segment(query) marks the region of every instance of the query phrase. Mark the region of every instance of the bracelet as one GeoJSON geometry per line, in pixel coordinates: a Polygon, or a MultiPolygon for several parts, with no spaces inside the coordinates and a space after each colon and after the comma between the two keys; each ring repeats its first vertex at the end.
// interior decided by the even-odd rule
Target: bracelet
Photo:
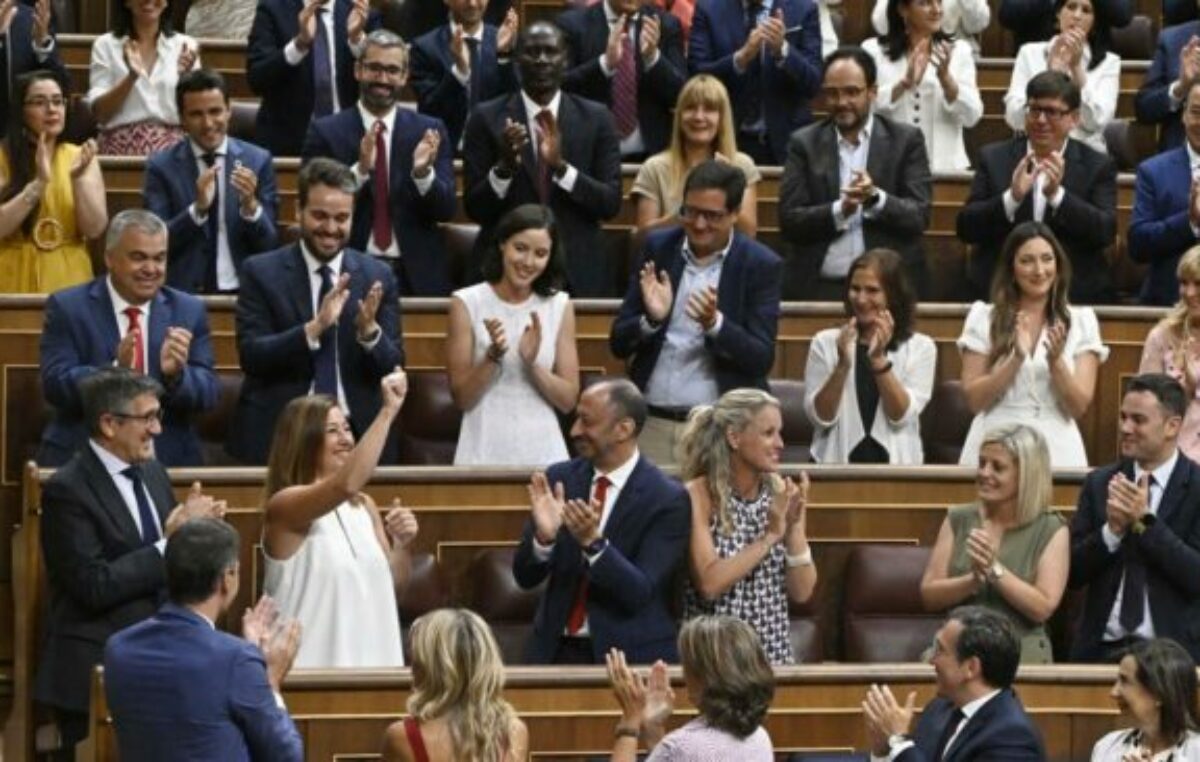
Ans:
{"type": "Polygon", "coordinates": [[[614,731],[614,738],[629,737],[636,739],[640,736],[639,728],[618,724],[614,731]]]}
{"type": "Polygon", "coordinates": [[[786,554],[785,560],[787,568],[792,568],[806,566],[814,566],[814,561],[811,547],[808,547],[804,552],[796,555],[786,554]]]}
{"type": "Polygon", "coordinates": [[[889,372],[893,369],[893,363],[890,359],[882,368],[876,368],[872,367],[872,373],[875,375],[882,375],[889,372]]]}

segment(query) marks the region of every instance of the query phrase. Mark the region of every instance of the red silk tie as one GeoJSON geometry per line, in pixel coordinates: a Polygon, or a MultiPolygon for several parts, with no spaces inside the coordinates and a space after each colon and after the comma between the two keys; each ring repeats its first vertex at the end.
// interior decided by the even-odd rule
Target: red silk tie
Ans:
{"type": "Polygon", "coordinates": [[[140,325],[141,309],[134,307],[128,307],[123,311],[128,318],[128,331],[135,334],[134,343],[134,352],[133,369],[139,373],[145,374],[144,341],[144,336],[140,325]]]}
{"type": "Polygon", "coordinates": [[[392,246],[392,232],[389,215],[389,175],[385,137],[386,127],[382,121],[377,120],[372,128],[375,134],[375,161],[373,175],[373,190],[372,238],[375,246],[380,252],[385,252],[392,246]]]}
{"type": "MultiPolygon", "coordinates": [[[[588,578],[585,567],[585,573],[581,576],[575,599],[569,614],[567,622],[567,631],[569,635],[575,635],[581,630],[587,616],[588,578]]],[[[608,489],[611,483],[607,477],[601,476],[595,480],[592,501],[599,503],[602,517],[608,489]]]]}
{"type": "Polygon", "coordinates": [[[634,45],[632,35],[625,33],[626,38],[622,47],[622,54],[613,76],[612,91],[612,106],[617,130],[620,137],[625,138],[634,132],[637,126],[637,77],[634,45]]]}

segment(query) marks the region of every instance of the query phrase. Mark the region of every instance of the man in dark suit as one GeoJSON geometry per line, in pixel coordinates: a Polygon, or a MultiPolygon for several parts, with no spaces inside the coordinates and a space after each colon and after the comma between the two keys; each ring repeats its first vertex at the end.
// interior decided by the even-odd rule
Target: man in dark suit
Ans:
{"type": "Polygon", "coordinates": [[[359,95],[353,64],[368,31],[378,26],[378,16],[368,10],[368,0],[259,0],[248,40],[246,72],[250,87],[262,100],[256,119],[256,137],[274,156],[299,156],[309,120],[332,114],[354,103],[359,95]]]}
{"type": "Polygon", "coordinates": [[[1193,20],[1163,29],[1159,34],[1153,59],[1135,98],[1135,112],[1139,122],[1160,125],[1159,150],[1163,151],[1181,146],[1184,140],[1184,130],[1181,124],[1181,111],[1190,89],[1200,78],[1200,21],[1193,20]]]}
{"type": "Polygon", "coordinates": [[[865,251],[880,247],[894,249],[903,257],[912,285],[922,290],[926,271],[921,239],[929,221],[933,181],[921,131],[871,112],[876,92],[876,67],[873,59],[858,47],[841,47],[825,61],[824,87],[831,116],[797,132],[790,140],[780,193],[779,218],[787,250],[783,298],[841,302],[846,292],[846,279],[851,263],[865,251]]]}
{"type": "Polygon", "coordinates": [[[633,278],[611,330],[610,345],[616,358],[630,359],[629,375],[647,399],[649,416],[638,443],[641,449],[657,465],[675,464],[677,445],[692,407],[716,402],[720,394],[740,386],[767,389],[767,376],[773,364],[779,312],[782,262],[772,250],[734,230],[745,187],[744,173],[728,163],[709,160],[692,169],[685,182],[680,226],[653,231],[646,239],[641,271],[633,278]]]}
{"type": "Polygon", "coordinates": [[[227,136],[230,109],[226,84],[220,73],[198,68],[182,75],[176,87],[176,103],[187,139],[149,157],[142,190],[147,207],[167,222],[170,233],[168,284],[183,291],[208,294],[237,292],[240,267],[248,256],[275,248],[277,241],[278,194],[271,154],[262,148],[227,136]]]}
{"type": "Polygon", "coordinates": [[[360,434],[381,408],[379,381],[403,362],[398,294],[391,270],[368,256],[347,247],[357,186],[353,171],[335,161],[319,157],[306,164],[297,178],[301,242],[251,258],[245,265],[236,311],[236,328],[239,359],[245,378],[227,442],[228,453],[246,463],[265,464],[276,421],[284,406],[293,398],[314,392],[334,396],[360,434]]]}
{"type": "Polygon", "coordinates": [[[915,692],[910,692],[903,707],[887,687],[871,686],[862,705],[872,748],[872,759],[899,762],[1043,762],[1046,758],[1040,734],[1011,688],[1020,662],[1020,642],[1011,621],[1002,613],[979,606],[966,606],[954,609],[936,635],[930,660],[935,670],[938,696],[923,709],[914,734],[907,736],[914,712],[915,692]]]}
{"type": "Polygon", "coordinates": [[[164,386],[162,432],[154,444],[158,459],[169,466],[202,465],[202,452],[193,424],[195,415],[216,405],[219,393],[205,307],[199,298],[163,285],[167,262],[168,236],[164,222],[146,210],[125,210],[114,217],[107,230],[105,259],[108,275],[52,294],[47,301],[40,350],[43,396],[54,408],[54,416],[43,433],[37,460],[42,466],[61,466],[87,441],[88,433],[79,388],[81,382],[102,368],[118,365],[144,373],[164,386]]]}
{"type": "Polygon", "coordinates": [[[1027,100],[1025,126],[1026,135],[982,147],[968,200],[957,216],[957,237],[973,247],[968,272],[971,293],[966,298],[990,300],[992,276],[1005,239],[1016,225],[1031,220],[1043,222],[1053,230],[1071,262],[1070,301],[1083,304],[1104,304],[1114,302],[1116,296],[1105,254],[1116,235],[1116,168],[1110,157],[1068,137],[1079,118],[1080,91],[1071,79],[1061,72],[1049,70],[1032,77],[1026,87],[1027,100]]]}
{"type": "Polygon", "coordinates": [[[151,616],[160,603],[164,582],[163,551],[166,539],[189,518],[223,515],[224,504],[202,495],[197,482],[185,502],[177,506],[165,468],[154,459],[154,437],[161,433],[163,387],[153,378],[119,366],[99,369],[80,384],[84,413],[91,435],[72,460],[48,480],[42,494],[41,545],[51,594],[47,631],[36,674],[33,698],[56,709],[62,739],[61,760],[74,760],[74,745],[87,736],[91,670],[101,660],[106,639],[120,629],[151,616]]]}
{"type": "Polygon", "coordinates": [[[1071,660],[1088,662],[1117,662],[1132,642],[1158,637],[1174,638],[1196,659],[1200,657],[1200,467],[1179,451],[1177,439],[1189,401],[1181,385],[1173,378],[1159,373],[1135,376],[1127,385],[1120,412],[1120,462],[1092,470],[1081,488],[1071,527],[1072,546],[1069,585],[1073,588],[1087,587],[1087,597],[1072,644],[1071,660]]]}
{"type": "Polygon", "coordinates": [[[349,246],[376,257],[394,271],[401,295],[447,296],[451,289],[450,271],[437,223],[452,220],[456,205],[452,145],[440,120],[396,107],[409,71],[407,47],[396,34],[382,29],[371,32],[355,68],[361,94],[359,102],[333,115],[312,121],[302,152],[305,162],[320,155],[353,166],[359,188],[349,246]]]}
{"type": "Polygon", "coordinates": [[[59,56],[53,26],[51,2],[47,0],[3,0],[0,4],[0,124],[8,124],[10,100],[16,78],[23,73],[39,69],[49,70],[57,74],[63,82],[70,80],[59,56]]]}
{"type": "Polygon", "coordinates": [[[646,403],[630,381],[614,380],[592,385],[582,393],[570,435],[579,457],[550,467],[545,474],[535,473],[531,483],[531,518],[526,524],[513,563],[514,578],[523,589],[548,582],[537,611],[526,657],[530,663],[602,664],[610,647],[621,648],[633,663],[678,662],[675,626],[670,613],[674,574],[685,556],[690,526],[690,499],[680,483],[669,479],[637,451],[637,437],[646,417],[646,403]]]}
{"type": "MultiPolygon", "coordinates": [[[[414,39],[424,35],[433,30],[446,20],[446,10],[434,0],[405,0],[399,12],[393,15],[398,24],[388,27],[399,34],[405,39],[414,39]]],[[[509,12],[514,9],[514,0],[444,0],[448,2],[481,5],[487,10],[482,11],[484,20],[489,24],[498,27],[502,25],[508,17],[509,12]]]]}
{"type": "Polygon", "coordinates": [[[411,45],[411,86],[417,95],[419,111],[442,120],[449,134],[451,146],[457,153],[460,147],[466,119],[478,104],[518,90],[511,59],[518,32],[518,17],[515,9],[509,8],[499,27],[484,22],[484,13],[488,6],[488,0],[444,0],[450,12],[450,21],[418,37],[411,45]]]}
{"type": "MultiPolygon", "coordinates": [[[[1057,14],[1059,6],[1052,0],[1000,0],[997,17],[1001,25],[1012,32],[1014,41],[1013,54],[1017,52],[1021,46],[1029,42],[1047,41],[1058,32],[1057,14]]],[[[1102,18],[1106,27],[1113,29],[1127,26],[1133,17],[1134,7],[1132,0],[1095,0],[1092,4],[1094,16],[1102,18]]]]}
{"type": "Polygon", "coordinates": [[[569,60],[563,82],[564,90],[607,105],[613,111],[623,160],[637,162],[666,148],[669,142],[673,111],[677,97],[687,77],[681,28],[678,19],[643,0],[602,0],[594,5],[567,10],[556,21],[566,36],[569,60]]]}
{"type": "Polygon", "coordinates": [[[238,533],[227,523],[212,519],[195,519],[183,524],[165,546],[166,585],[170,600],[155,615],[110,637],[104,655],[105,691],[114,722],[121,759],[134,762],[172,759],[299,762],[304,759],[301,737],[283,705],[280,689],[300,645],[299,623],[271,621],[279,614],[273,602],[265,596],[242,619],[242,638],[215,629],[214,623],[229,612],[239,590],[238,533]]]}
{"type": "Polygon", "coordinates": [[[1134,203],[1127,235],[1127,249],[1132,259],[1149,265],[1139,295],[1139,301],[1145,305],[1173,305],[1179,299],[1179,285],[1176,271],[1181,255],[1200,241],[1200,162],[1193,163],[1193,157],[1200,149],[1200,80],[1196,80],[1187,88],[1182,122],[1186,143],[1145,160],[1137,168],[1134,203]]]}
{"type": "Polygon", "coordinates": [[[811,121],[810,100],[817,95],[822,83],[821,36],[817,4],[813,0],[698,0],[695,6],[687,53],[691,73],[710,73],[723,81],[731,98],[739,148],[761,165],[782,165],[791,133],[811,121]]]}
{"type": "Polygon", "coordinates": [[[468,216],[481,225],[472,268],[475,281],[482,253],[492,242],[492,230],[504,213],[524,203],[543,203],[553,210],[566,252],[570,293],[575,297],[608,297],[618,293],[616,256],[609,252],[600,224],[620,212],[621,192],[619,144],[611,116],[604,106],[560,90],[567,55],[562,31],[548,22],[536,22],[523,30],[518,38],[517,61],[522,91],[481,104],[467,120],[463,144],[464,204],[468,216]]]}

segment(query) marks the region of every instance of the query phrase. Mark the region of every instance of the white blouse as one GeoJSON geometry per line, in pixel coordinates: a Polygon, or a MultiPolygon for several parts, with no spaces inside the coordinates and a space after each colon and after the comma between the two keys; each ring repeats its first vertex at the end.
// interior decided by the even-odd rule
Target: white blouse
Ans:
{"type": "MultiPolygon", "coordinates": [[[[157,59],[148,77],[139,77],[120,108],[108,123],[101,125],[102,129],[112,129],[119,126],[145,121],[155,121],[170,125],[178,125],[180,121],[176,106],[175,91],[178,80],[178,62],[184,46],[198,52],[200,47],[194,37],[175,32],[170,36],[159,34],[157,45],[157,59]]],[[[99,98],[108,92],[129,74],[129,69],[124,59],[123,46],[128,37],[117,37],[110,32],[95,39],[92,48],[89,75],[89,88],[86,98],[89,107],[99,98]]],[[[200,59],[198,54],[193,68],[200,68],[200,59]]]]}
{"type": "MultiPolygon", "coordinates": [[[[1097,742],[1092,751],[1091,762],[1124,762],[1137,746],[1135,742],[1135,732],[1129,729],[1123,729],[1108,733],[1097,742]]],[[[1200,733],[1187,730],[1184,739],[1180,744],[1154,756],[1149,762],[1200,762],[1200,733]]]]}

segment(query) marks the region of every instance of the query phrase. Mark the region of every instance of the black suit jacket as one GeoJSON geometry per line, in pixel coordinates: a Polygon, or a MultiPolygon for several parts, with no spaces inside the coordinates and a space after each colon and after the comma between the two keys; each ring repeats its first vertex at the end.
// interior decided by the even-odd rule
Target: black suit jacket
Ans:
{"type": "Polygon", "coordinates": [[[1200,659],[1200,467],[1181,453],[1161,499],[1155,519],[1142,534],[1127,531],[1117,552],[1109,552],[1101,533],[1106,521],[1108,483],[1119,470],[1132,480],[1134,467],[1128,461],[1094,469],[1084,481],[1071,527],[1072,544],[1069,585],[1073,588],[1087,587],[1085,607],[1071,647],[1072,661],[1095,661],[1100,658],[1101,640],[1124,574],[1126,553],[1137,553],[1145,564],[1147,597],[1156,636],[1175,639],[1196,659],[1200,659]]]}
{"type": "MultiPolygon", "coordinates": [[[[1116,231],[1116,169],[1110,157],[1069,138],[1064,152],[1065,170],[1062,185],[1066,192],[1061,205],[1052,211],[1048,204],[1043,221],[1054,231],[1072,263],[1070,301],[1081,304],[1104,304],[1114,302],[1115,294],[1105,255],[1105,249],[1114,242],[1116,231]]],[[[1028,143],[1023,136],[985,146],[981,149],[969,197],[957,218],[957,237],[973,246],[968,274],[974,298],[990,300],[991,278],[1005,240],[1017,223],[1033,220],[1033,190],[1022,201],[1011,222],[1007,219],[1002,197],[1010,185],[1016,165],[1027,155],[1028,143]]]]}
{"type": "MultiPolygon", "coordinates": [[[[396,15],[397,23],[393,29],[406,40],[411,40],[427,33],[448,20],[448,10],[442,2],[415,1],[402,3],[402,7],[396,15]]],[[[513,4],[512,0],[489,0],[484,16],[485,22],[493,26],[500,26],[508,10],[513,4]]]]}
{"type": "MultiPolygon", "coordinates": [[[[837,229],[831,209],[841,196],[840,166],[836,126],[829,118],[796,131],[791,138],[780,191],[779,212],[782,231],[789,250],[783,296],[787,301],[809,297],[808,286],[817,280],[828,246],[843,232],[837,229]]],[[[867,172],[876,186],[887,193],[886,201],[863,224],[865,250],[881,247],[897,250],[904,260],[915,288],[923,289],[925,265],[922,237],[929,223],[932,188],[932,177],[922,134],[918,129],[875,114],[868,150],[867,172]]]]}
{"type": "MultiPolygon", "coordinates": [[[[687,76],[687,67],[684,55],[681,25],[676,17],[651,5],[645,5],[634,26],[634,47],[638,85],[637,90],[638,122],[646,154],[651,155],[665,149],[669,143],[673,108],[687,76]],[[645,15],[655,15],[660,21],[659,58],[651,68],[646,68],[639,52],[641,27],[645,15]]],[[[593,5],[566,11],[558,17],[557,23],[566,36],[569,54],[568,68],[563,81],[563,89],[592,100],[612,105],[612,80],[601,68],[599,59],[607,49],[609,26],[605,11],[605,1],[593,5]]]]}
{"type": "MultiPolygon", "coordinates": [[[[42,497],[41,542],[51,598],[46,639],[39,661],[34,693],[36,701],[75,712],[88,712],[90,700],[90,676],[93,666],[101,662],[108,636],[155,613],[165,594],[165,568],[162,554],[154,545],[144,545],[131,513],[103,463],[86,443],[71,461],[46,482],[42,497]]],[[[154,460],[142,465],[144,482],[162,526],[175,501],[165,469],[154,460]]]]}
{"type": "MultiPolygon", "coordinates": [[[[567,255],[567,270],[573,297],[607,297],[621,293],[616,279],[617,265],[614,255],[608,251],[600,223],[615,216],[620,211],[621,189],[619,144],[610,112],[600,104],[562,92],[558,116],[562,158],[579,172],[573,188],[569,193],[552,180],[549,199],[567,255]]],[[[528,126],[522,95],[518,93],[481,104],[467,120],[463,149],[464,179],[464,205],[468,216],[482,226],[475,249],[476,261],[492,240],[494,227],[504,214],[520,204],[538,203],[537,170],[532,138],[523,151],[522,160],[504,197],[498,197],[487,177],[500,156],[506,118],[528,126]]]]}
{"type": "MultiPolygon", "coordinates": [[[[1002,689],[999,693],[983,704],[962,728],[947,750],[941,762],[1044,762],[1046,758],[1040,734],[1011,689],[1002,689]]],[[[948,699],[937,697],[925,707],[921,714],[913,737],[915,744],[897,756],[897,762],[923,762],[934,759],[938,743],[955,707],[948,699]]]]}

